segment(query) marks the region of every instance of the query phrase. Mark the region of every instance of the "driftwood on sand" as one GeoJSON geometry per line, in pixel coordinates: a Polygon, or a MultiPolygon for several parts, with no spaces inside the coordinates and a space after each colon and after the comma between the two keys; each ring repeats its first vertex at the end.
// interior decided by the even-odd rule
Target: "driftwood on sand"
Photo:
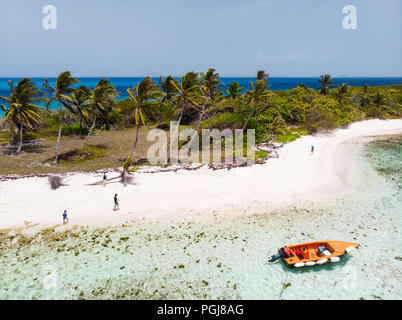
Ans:
{"type": "Polygon", "coordinates": [[[134,176],[130,175],[126,175],[128,174],[126,173],[121,172],[117,177],[107,179],[106,181],[108,182],[109,181],[120,179],[119,182],[123,183],[125,186],[128,182],[130,184],[134,184],[134,176]]]}
{"type": "Polygon", "coordinates": [[[256,147],[258,150],[268,152],[268,155],[265,160],[269,158],[278,158],[279,156],[277,149],[279,149],[284,145],[283,143],[267,142],[263,142],[256,146],[256,147]]]}
{"type": "Polygon", "coordinates": [[[15,180],[23,178],[41,177],[50,177],[50,175],[48,174],[32,174],[20,175],[14,174],[16,175],[1,175],[0,177],[0,181],[15,180]]]}
{"type": "MultiPolygon", "coordinates": [[[[225,169],[229,170],[235,168],[242,167],[246,167],[251,164],[245,162],[241,163],[226,164],[224,163],[201,164],[197,166],[181,166],[173,168],[169,168],[165,169],[165,168],[155,170],[141,171],[137,171],[137,173],[149,173],[170,172],[176,172],[180,170],[186,170],[188,171],[197,170],[205,166],[206,166],[210,169],[214,170],[221,170],[225,169]]],[[[268,159],[273,158],[278,158],[279,154],[277,150],[281,148],[285,144],[281,143],[269,142],[264,142],[255,147],[262,151],[268,152],[268,154],[264,159],[260,159],[254,164],[265,164],[268,159]]]]}
{"type": "MultiPolygon", "coordinates": [[[[125,184],[123,185],[130,184],[134,184],[134,176],[130,175],[124,174],[120,172],[118,176],[111,178],[105,180],[106,182],[107,183],[111,181],[118,180],[118,179],[120,180],[115,182],[119,182],[125,184]]],[[[88,186],[92,186],[99,185],[103,184],[103,180],[95,182],[94,183],[86,184],[88,186]]]]}
{"type": "Polygon", "coordinates": [[[248,165],[247,161],[246,163],[232,164],[201,164],[197,166],[182,166],[173,168],[165,169],[161,169],[149,171],[137,171],[137,173],[151,173],[172,172],[176,172],[180,170],[185,170],[190,171],[197,170],[203,167],[207,166],[209,169],[216,170],[226,169],[229,170],[233,168],[240,167],[244,167],[248,165]]]}

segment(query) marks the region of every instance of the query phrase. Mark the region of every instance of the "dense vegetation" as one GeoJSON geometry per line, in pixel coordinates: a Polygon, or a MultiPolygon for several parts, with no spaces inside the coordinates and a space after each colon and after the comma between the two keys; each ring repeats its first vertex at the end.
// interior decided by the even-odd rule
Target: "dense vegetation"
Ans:
{"type": "Polygon", "coordinates": [[[313,133],[318,130],[329,129],[345,126],[355,121],[372,118],[398,118],[402,116],[402,85],[396,85],[389,87],[350,87],[346,84],[336,87],[331,84],[333,80],[330,75],[322,75],[317,82],[318,87],[313,89],[301,84],[295,88],[287,91],[273,91],[269,89],[269,76],[261,69],[247,91],[241,88],[237,82],[232,82],[226,92],[222,91],[218,73],[213,68],[204,73],[188,72],[177,81],[172,77],[161,77],[158,84],[147,76],[135,87],[128,89],[129,99],[117,100],[118,93],[113,85],[106,79],[102,79],[93,90],[84,86],[73,88],[74,84],[80,82],[67,71],[60,74],[53,89],[45,79],[43,86],[50,94],[51,99],[28,78],[21,79],[15,86],[9,81],[11,93],[9,97],[0,97],[5,103],[0,106],[6,112],[2,122],[3,128],[10,132],[10,145],[15,145],[18,136],[17,154],[22,151],[23,141],[34,137],[43,136],[57,128],[56,150],[54,164],[58,161],[59,144],[63,135],[79,135],[84,140],[80,148],[85,148],[94,130],[117,130],[129,127],[136,127],[132,150],[127,150],[126,166],[128,167],[135,155],[139,129],[146,124],[155,124],[162,128],[169,129],[169,120],[177,120],[179,124],[192,126],[198,131],[204,128],[256,129],[256,142],[276,139],[283,142],[295,140],[301,134],[313,133]],[[48,107],[52,101],[57,101],[59,109],[51,112],[48,107]],[[46,100],[46,108],[42,108],[35,103],[39,100],[46,100]]]}

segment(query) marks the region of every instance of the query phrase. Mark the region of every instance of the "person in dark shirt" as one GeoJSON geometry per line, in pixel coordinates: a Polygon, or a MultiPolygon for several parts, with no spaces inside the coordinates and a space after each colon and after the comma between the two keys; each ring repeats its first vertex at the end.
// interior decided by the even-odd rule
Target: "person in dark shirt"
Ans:
{"type": "Polygon", "coordinates": [[[119,204],[117,194],[115,194],[114,199],[114,209],[115,211],[119,209],[119,204]]]}
{"type": "Polygon", "coordinates": [[[68,219],[66,210],[64,210],[62,217],[63,215],[63,224],[67,223],[69,220],[68,219]]]}
{"type": "Polygon", "coordinates": [[[106,172],[104,172],[103,179],[103,186],[107,185],[106,184],[107,176],[106,177],[106,172]]]}

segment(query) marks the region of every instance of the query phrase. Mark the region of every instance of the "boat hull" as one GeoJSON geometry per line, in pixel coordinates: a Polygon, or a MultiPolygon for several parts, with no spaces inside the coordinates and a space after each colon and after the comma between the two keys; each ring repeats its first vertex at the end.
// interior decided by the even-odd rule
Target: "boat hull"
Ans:
{"type": "MultiPolygon", "coordinates": [[[[299,244],[286,247],[289,253],[281,258],[286,265],[291,268],[309,267],[313,266],[339,262],[343,257],[349,254],[359,246],[359,244],[350,242],[331,240],[327,240],[325,241],[319,241],[299,244]]],[[[278,252],[283,251],[283,248],[278,248],[278,252]]]]}

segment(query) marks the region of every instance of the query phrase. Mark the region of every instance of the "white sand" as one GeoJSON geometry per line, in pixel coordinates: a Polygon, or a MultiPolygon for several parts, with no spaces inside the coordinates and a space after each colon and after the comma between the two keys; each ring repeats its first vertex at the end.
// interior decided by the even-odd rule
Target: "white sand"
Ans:
{"type": "MultiPolygon", "coordinates": [[[[0,228],[23,226],[25,221],[42,226],[60,224],[62,220],[62,213],[66,208],[70,221],[69,226],[74,224],[99,226],[141,219],[160,220],[167,218],[176,220],[209,218],[213,215],[231,215],[259,213],[333,198],[356,187],[359,181],[359,171],[356,165],[355,156],[360,143],[366,137],[402,133],[402,119],[396,120],[372,120],[354,123],[347,129],[339,129],[325,135],[306,136],[286,145],[280,150],[278,159],[269,159],[265,165],[256,165],[249,167],[215,171],[205,168],[194,171],[183,171],[160,173],[135,173],[135,185],[124,186],[119,183],[110,183],[105,187],[101,185],[91,186],[85,185],[102,180],[102,174],[69,174],[63,179],[68,185],[55,190],[50,189],[47,178],[25,178],[0,182],[0,228]],[[120,211],[113,211],[113,197],[116,192],[120,200],[120,211]],[[314,155],[310,153],[311,144],[315,147],[314,155]]],[[[109,173],[109,178],[118,173],[109,173]]]]}

